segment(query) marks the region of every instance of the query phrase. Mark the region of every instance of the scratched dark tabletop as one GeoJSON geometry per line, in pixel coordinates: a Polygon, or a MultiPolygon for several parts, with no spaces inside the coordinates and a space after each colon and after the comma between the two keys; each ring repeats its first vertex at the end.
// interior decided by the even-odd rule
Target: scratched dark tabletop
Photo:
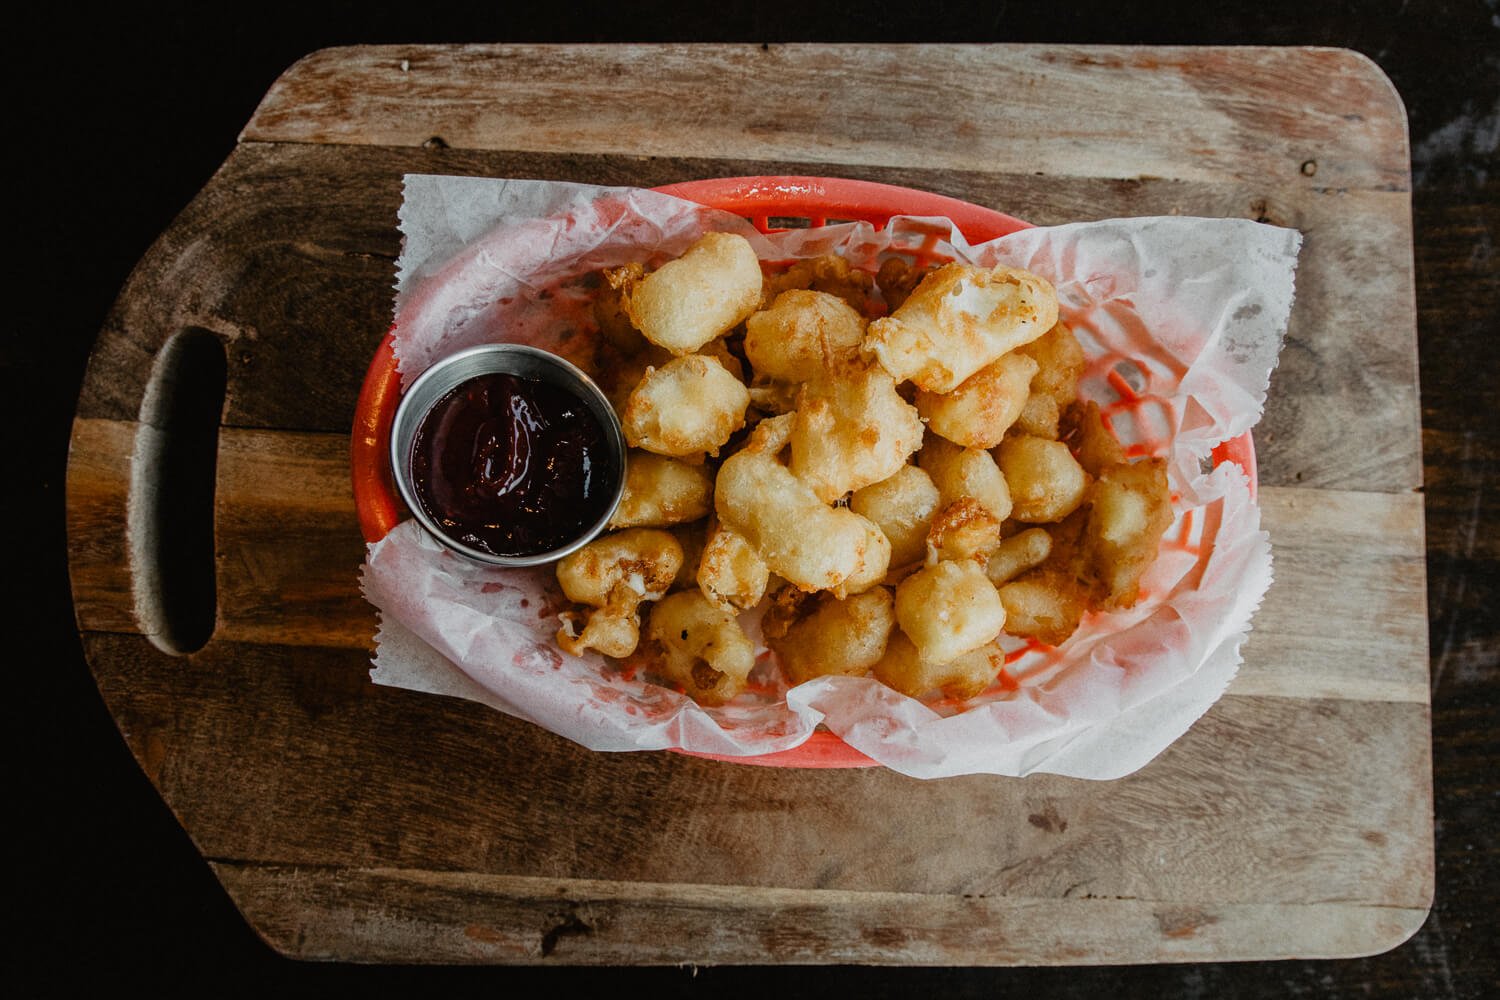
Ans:
{"type": "Polygon", "coordinates": [[[1126,23],[1123,4],[963,5],[928,3],[826,3],[814,7],[653,13],[659,4],[525,5],[530,12],[403,16],[357,4],[225,5],[206,11],[63,18],[12,39],[7,60],[15,111],[11,238],[28,260],[13,287],[1,359],[11,476],[4,493],[12,514],[11,587],[14,746],[23,795],[10,823],[22,836],[11,908],[25,920],[11,960],[27,995],[69,995],[90,983],[219,996],[442,991],[581,992],[638,986],[669,995],[930,995],[1181,996],[1480,997],[1500,982],[1493,901],[1500,895],[1500,636],[1500,367],[1500,7],[1494,0],[1435,3],[1377,2],[1322,12],[1304,1],[1175,5],[1145,0],[1126,23]],[[1382,66],[1404,98],[1410,120],[1423,427],[1432,681],[1437,891],[1430,919],[1410,941],[1387,954],[1356,960],[1076,969],[582,969],[392,968],[302,964],[279,958],[254,936],[137,766],[104,708],[80,650],[70,602],[62,510],[67,437],[87,352],[130,268],[228,154],[263,92],[299,56],[329,45],[390,42],[915,41],[1323,45],[1358,49],[1382,66]]]}

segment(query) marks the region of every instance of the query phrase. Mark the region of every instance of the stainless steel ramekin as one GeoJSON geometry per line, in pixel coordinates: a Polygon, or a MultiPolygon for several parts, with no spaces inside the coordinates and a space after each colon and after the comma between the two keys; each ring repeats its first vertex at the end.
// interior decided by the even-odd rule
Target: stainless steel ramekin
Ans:
{"type": "Polygon", "coordinates": [[[394,415],[391,436],[391,469],[402,500],[429,533],[451,551],[483,564],[511,567],[535,566],[562,559],[601,534],[621,501],[625,480],[626,445],[619,418],[598,386],[578,368],[554,354],[532,347],[514,344],[495,344],[472,348],[448,356],[426,369],[403,394],[394,415]],[[599,519],[582,534],[561,547],[543,553],[521,556],[498,556],[466,545],[446,535],[423,509],[416,496],[411,473],[412,451],[416,432],[429,411],[447,392],[473,377],[494,373],[505,373],[536,380],[562,388],[576,396],[600,422],[620,473],[613,495],[599,519]]]}

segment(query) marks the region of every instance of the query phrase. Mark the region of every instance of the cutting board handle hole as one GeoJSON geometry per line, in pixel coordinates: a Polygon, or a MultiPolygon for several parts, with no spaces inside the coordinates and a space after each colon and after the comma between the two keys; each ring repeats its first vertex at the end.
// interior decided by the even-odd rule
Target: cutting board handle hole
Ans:
{"type": "Polygon", "coordinates": [[[128,520],[135,613],[143,633],[162,651],[181,656],[203,647],[214,632],[217,610],[213,512],[219,429],[225,395],[227,367],[225,349],[213,332],[188,327],[171,336],[159,351],[143,398],[131,469],[128,520]]]}

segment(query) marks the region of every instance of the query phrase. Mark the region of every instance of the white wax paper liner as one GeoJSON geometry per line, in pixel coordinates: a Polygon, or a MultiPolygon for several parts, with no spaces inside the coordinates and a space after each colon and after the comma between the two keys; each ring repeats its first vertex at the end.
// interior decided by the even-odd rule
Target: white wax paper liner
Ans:
{"type": "Polygon", "coordinates": [[[822,678],[789,690],[765,653],[752,692],[733,705],[711,710],[594,657],[568,658],[552,642],[562,601],[549,570],[508,571],[475,566],[446,552],[410,521],[371,547],[364,574],[365,593],[382,612],[375,681],[481,701],[598,750],[683,749],[729,755],[765,754],[804,742],[820,722],[876,761],[915,777],[1046,772],[1106,780],[1136,770],[1182,734],[1222,693],[1238,667],[1240,644],[1271,577],[1269,544],[1239,470],[1227,465],[1205,476],[1201,462],[1213,446],[1248,429],[1258,419],[1290,309],[1298,233],[1238,220],[1164,218],[1113,220],[1026,231],[973,247],[943,219],[897,219],[883,232],[860,223],[762,236],[742,219],[653,192],[540,182],[409,176],[401,222],[407,240],[398,270],[397,353],[406,379],[446,353],[489,340],[525,340],[568,353],[587,346],[586,293],[564,279],[639,258],[656,262],[679,253],[706,229],[740,232],[765,260],[810,257],[837,249],[857,264],[923,242],[952,259],[1027,267],[1055,282],[1062,312],[1092,359],[1080,392],[1112,407],[1121,439],[1168,457],[1177,517],[1135,609],[1087,619],[1063,648],[1023,653],[1009,669],[1018,682],[963,706],[918,703],[866,678],[822,678]]]}

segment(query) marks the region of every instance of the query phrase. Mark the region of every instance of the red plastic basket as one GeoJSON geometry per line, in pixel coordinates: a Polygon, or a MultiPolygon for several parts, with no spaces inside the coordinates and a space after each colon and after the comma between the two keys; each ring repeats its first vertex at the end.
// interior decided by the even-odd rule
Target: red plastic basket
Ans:
{"type": "MultiPolygon", "coordinates": [[[[939,216],[951,219],[970,243],[981,243],[1031,226],[1009,215],[944,196],[891,185],[843,179],[788,176],[760,176],[695,181],[663,186],[656,190],[745,217],[763,233],[792,225],[820,226],[837,221],[865,221],[882,228],[896,215],[939,216]]],[[[353,493],[363,536],[370,544],[381,539],[400,522],[403,508],[396,492],[389,461],[391,424],[402,387],[393,351],[393,331],[385,337],[372,360],[357,401],[351,446],[353,493]]],[[[712,759],[752,765],[811,768],[841,768],[875,766],[875,762],[826,730],[818,730],[802,745],[786,751],[753,757],[695,754],[712,759]]],[[[1213,453],[1214,464],[1231,460],[1246,472],[1253,498],[1256,490],[1256,465],[1252,439],[1248,433],[1220,445],[1213,453]]]]}

